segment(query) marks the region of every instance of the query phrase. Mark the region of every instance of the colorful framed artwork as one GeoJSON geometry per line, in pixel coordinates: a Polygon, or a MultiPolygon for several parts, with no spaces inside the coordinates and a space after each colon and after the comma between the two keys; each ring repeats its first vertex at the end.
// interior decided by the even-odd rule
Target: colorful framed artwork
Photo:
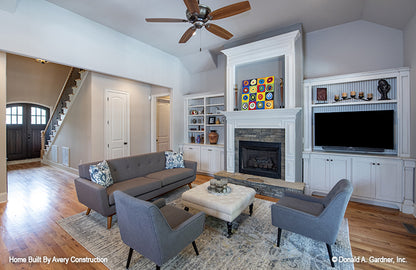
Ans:
{"type": "Polygon", "coordinates": [[[242,83],[241,108],[242,111],[251,110],[274,109],[275,87],[275,76],[269,76],[267,77],[245,80],[242,83]]]}

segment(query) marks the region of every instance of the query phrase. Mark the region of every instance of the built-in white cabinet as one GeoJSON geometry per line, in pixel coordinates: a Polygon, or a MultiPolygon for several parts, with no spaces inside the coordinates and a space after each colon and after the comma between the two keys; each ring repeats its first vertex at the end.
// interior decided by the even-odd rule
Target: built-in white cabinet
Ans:
{"type": "Polygon", "coordinates": [[[183,148],[184,160],[188,160],[197,162],[197,170],[199,171],[201,166],[200,157],[201,150],[199,146],[195,146],[185,145],[183,148]]]}
{"type": "MultiPolygon", "coordinates": [[[[303,175],[307,193],[328,193],[338,180],[345,178],[351,181],[354,189],[352,199],[368,203],[398,208],[406,213],[413,213],[415,208],[413,201],[413,195],[415,176],[415,160],[409,158],[410,154],[410,94],[409,71],[408,67],[388,70],[351,74],[306,80],[304,82],[304,128],[303,175]],[[386,125],[394,123],[392,134],[389,138],[387,133],[381,133],[374,137],[374,140],[393,138],[393,147],[375,150],[365,146],[361,149],[356,149],[344,144],[344,141],[337,137],[321,136],[328,133],[317,133],[317,114],[333,115],[339,113],[369,112],[370,111],[393,111],[393,120],[385,121],[386,125]],[[388,82],[389,87],[388,98],[383,98],[380,88],[383,80],[388,82]],[[326,138],[328,144],[322,145],[319,136],[326,138]]],[[[331,126],[335,128],[340,125],[350,124],[340,121],[326,123],[326,128],[332,133],[331,126]]],[[[357,136],[349,137],[358,142],[363,142],[362,129],[353,130],[357,136]]],[[[363,122],[361,118],[353,118],[352,122],[363,122]]],[[[349,128],[363,125],[356,125],[352,124],[349,128]]],[[[377,126],[384,125],[383,120],[377,126]]],[[[372,120],[367,119],[365,123],[372,120]]]]}
{"type": "Polygon", "coordinates": [[[197,145],[191,144],[193,145],[183,145],[184,160],[189,160],[198,162],[197,170],[200,172],[212,174],[216,173],[220,171],[224,170],[224,148],[221,146],[197,145]]]}
{"type": "Polygon", "coordinates": [[[333,186],[341,179],[351,179],[350,158],[336,156],[326,155],[318,155],[320,154],[312,156],[314,157],[310,159],[310,167],[311,169],[310,174],[311,182],[315,183],[314,187],[319,191],[324,192],[330,190],[332,186],[333,186]]]}
{"type": "Polygon", "coordinates": [[[328,193],[331,188],[341,179],[347,179],[351,181],[353,186],[353,198],[367,200],[374,200],[377,202],[385,202],[387,207],[389,205],[395,205],[400,209],[404,199],[404,179],[403,175],[404,167],[403,161],[399,158],[343,154],[320,154],[311,153],[304,154],[305,166],[305,181],[307,185],[307,193],[328,193]]]}
{"type": "Polygon", "coordinates": [[[359,197],[373,198],[395,202],[402,202],[403,186],[402,181],[397,181],[397,179],[403,179],[403,164],[402,160],[398,159],[371,157],[357,157],[352,159],[353,165],[352,169],[353,173],[352,177],[354,190],[354,195],[361,196],[359,197]]]}

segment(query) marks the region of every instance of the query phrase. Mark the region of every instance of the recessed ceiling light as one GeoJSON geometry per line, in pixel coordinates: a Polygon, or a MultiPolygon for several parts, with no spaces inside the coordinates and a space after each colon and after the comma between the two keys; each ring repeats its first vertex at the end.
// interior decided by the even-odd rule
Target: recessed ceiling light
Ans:
{"type": "Polygon", "coordinates": [[[47,62],[49,61],[42,59],[38,58],[37,60],[36,58],[36,62],[43,64],[49,63],[47,62]]]}

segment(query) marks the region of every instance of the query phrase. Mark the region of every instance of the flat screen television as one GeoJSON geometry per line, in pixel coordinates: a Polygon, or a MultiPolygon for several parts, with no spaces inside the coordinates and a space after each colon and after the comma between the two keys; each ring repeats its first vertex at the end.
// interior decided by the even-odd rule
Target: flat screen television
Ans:
{"type": "Polygon", "coordinates": [[[395,114],[394,110],[382,110],[380,111],[365,111],[343,112],[319,113],[314,113],[314,150],[366,152],[383,152],[387,154],[395,154],[395,114]]]}

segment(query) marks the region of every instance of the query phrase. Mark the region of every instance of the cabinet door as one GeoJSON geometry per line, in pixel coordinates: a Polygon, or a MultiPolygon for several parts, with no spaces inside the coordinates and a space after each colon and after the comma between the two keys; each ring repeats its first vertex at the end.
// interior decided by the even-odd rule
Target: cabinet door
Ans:
{"type": "Polygon", "coordinates": [[[205,172],[209,172],[211,171],[211,167],[210,163],[212,159],[212,149],[210,149],[206,147],[201,147],[201,162],[200,170],[205,172]]]}
{"type": "Polygon", "coordinates": [[[352,177],[353,191],[353,195],[370,198],[375,198],[375,190],[374,175],[375,173],[374,160],[369,158],[353,158],[352,165],[352,177]]]}
{"type": "Polygon", "coordinates": [[[399,202],[403,201],[402,178],[402,162],[399,160],[383,160],[378,160],[375,166],[376,168],[375,180],[376,188],[376,198],[378,199],[399,202]]]}
{"type": "Polygon", "coordinates": [[[184,152],[184,159],[197,162],[197,170],[200,170],[200,147],[194,146],[189,146],[185,145],[183,148],[184,152]]]}
{"type": "Polygon", "coordinates": [[[310,180],[310,187],[312,191],[316,190],[321,191],[328,191],[328,183],[329,173],[328,162],[328,158],[323,156],[312,156],[311,154],[310,161],[310,173],[311,171],[310,180]]]}
{"type": "Polygon", "coordinates": [[[351,164],[351,159],[347,157],[333,156],[328,158],[328,161],[330,166],[329,168],[330,172],[328,181],[329,187],[328,185],[329,191],[339,180],[343,179],[346,179],[351,180],[351,169],[350,162],[351,164]]]}

